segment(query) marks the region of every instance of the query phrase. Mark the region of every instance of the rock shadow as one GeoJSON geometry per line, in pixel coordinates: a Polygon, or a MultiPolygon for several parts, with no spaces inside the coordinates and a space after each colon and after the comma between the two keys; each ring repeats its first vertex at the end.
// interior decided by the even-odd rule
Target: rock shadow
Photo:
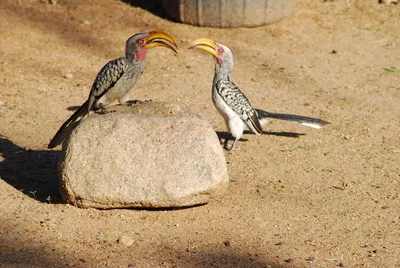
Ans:
{"type": "Polygon", "coordinates": [[[15,144],[4,136],[0,134],[0,153],[4,160],[0,162],[0,178],[12,186],[19,191],[23,192],[24,194],[41,202],[48,203],[64,203],[59,192],[59,183],[57,173],[57,166],[61,155],[61,151],[37,150],[33,150],[21,147],[15,144]]]}
{"type": "Polygon", "coordinates": [[[30,268],[53,267],[89,267],[82,262],[79,253],[74,255],[69,252],[59,248],[54,243],[42,242],[43,240],[39,239],[33,235],[31,230],[29,235],[27,231],[21,226],[17,226],[12,222],[5,219],[1,219],[2,225],[1,227],[3,232],[0,238],[0,267],[25,267],[30,268]]]}

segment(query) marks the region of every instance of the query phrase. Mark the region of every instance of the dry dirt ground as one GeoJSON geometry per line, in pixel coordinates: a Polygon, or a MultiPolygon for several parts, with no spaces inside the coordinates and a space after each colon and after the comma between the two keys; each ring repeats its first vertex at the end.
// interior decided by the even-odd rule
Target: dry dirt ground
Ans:
{"type": "Polygon", "coordinates": [[[120,1],[92,0],[60,0],[54,5],[38,0],[2,0],[0,4],[0,178],[0,267],[321,267],[400,267],[400,146],[399,142],[400,106],[400,73],[385,71],[385,67],[400,67],[400,6],[379,4],[375,1],[341,0],[328,1],[300,0],[294,14],[279,23],[254,29],[223,29],[201,28],[169,21],[160,10],[153,12],[120,1]],[[213,64],[211,56],[202,51],[185,49],[191,40],[202,37],[217,39],[231,47],[235,56],[234,80],[248,96],[254,106],[270,111],[293,113],[323,118],[333,123],[321,130],[308,129],[293,123],[272,121],[263,137],[247,133],[239,144],[240,149],[226,154],[231,183],[227,193],[200,207],[169,211],[80,209],[64,203],[59,195],[56,169],[60,147],[55,150],[47,150],[47,144],[59,127],[71,114],[69,107],[79,105],[86,100],[90,87],[98,71],[107,61],[124,55],[125,40],[134,33],[161,28],[175,37],[181,49],[176,56],[167,49],[157,48],[149,53],[147,68],[133,93],[135,98],[180,102],[206,117],[218,132],[226,130],[222,119],[214,108],[210,98],[213,64]],[[128,235],[136,241],[129,247],[116,241],[122,235],[128,235]]]}

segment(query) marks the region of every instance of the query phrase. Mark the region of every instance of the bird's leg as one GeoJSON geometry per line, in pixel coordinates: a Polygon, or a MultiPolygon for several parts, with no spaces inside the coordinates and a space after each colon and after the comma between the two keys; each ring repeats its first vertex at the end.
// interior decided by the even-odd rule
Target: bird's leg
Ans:
{"type": "Polygon", "coordinates": [[[225,139],[224,144],[224,148],[229,152],[234,149],[236,144],[239,139],[232,136],[234,135],[231,134],[225,139]],[[234,140],[232,144],[228,150],[228,142],[230,138],[234,138],[234,140]]]}
{"type": "Polygon", "coordinates": [[[101,111],[98,113],[105,114],[115,112],[117,111],[113,110],[108,111],[106,107],[102,102],[101,104],[100,102],[99,107],[101,111]]]}
{"type": "Polygon", "coordinates": [[[153,101],[150,99],[148,100],[143,100],[145,101],[137,100],[129,100],[125,102],[126,105],[131,106],[135,106],[140,104],[147,103],[153,101]]]}
{"type": "Polygon", "coordinates": [[[232,134],[229,134],[229,135],[225,140],[223,143],[225,148],[227,148],[228,142],[229,140],[232,136],[232,134]]]}
{"type": "Polygon", "coordinates": [[[237,144],[238,139],[235,138],[235,139],[230,148],[226,150],[229,152],[231,151],[235,148],[236,142],[237,144]]]}

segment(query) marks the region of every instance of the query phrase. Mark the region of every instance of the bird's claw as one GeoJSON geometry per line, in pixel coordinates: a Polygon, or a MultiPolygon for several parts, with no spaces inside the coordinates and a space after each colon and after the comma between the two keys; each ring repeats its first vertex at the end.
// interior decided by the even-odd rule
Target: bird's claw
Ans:
{"type": "Polygon", "coordinates": [[[131,106],[136,106],[140,104],[147,103],[153,101],[150,99],[148,100],[129,100],[125,102],[126,105],[131,106]]]}
{"type": "Polygon", "coordinates": [[[230,147],[228,149],[228,144],[229,138],[232,136],[230,136],[225,140],[223,148],[227,150],[229,152],[233,150],[234,149],[239,149],[239,147],[235,147],[237,142],[237,139],[235,139],[230,147]]]}
{"type": "Polygon", "coordinates": [[[98,114],[105,114],[118,112],[116,110],[112,110],[102,109],[98,111],[95,112],[98,114]]]}
{"type": "Polygon", "coordinates": [[[231,146],[229,149],[227,146],[222,147],[228,152],[230,152],[234,150],[240,150],[240,147],[235,146],[231,146]]]}
{"type": "Polygon", "coordinates": [[[100,104],[99,105],[99,110],[95,111],[96,113],[101,114],[113,113],[117,111],[115,110],[108,110],[104,104],[102,103],[100,104]]]}

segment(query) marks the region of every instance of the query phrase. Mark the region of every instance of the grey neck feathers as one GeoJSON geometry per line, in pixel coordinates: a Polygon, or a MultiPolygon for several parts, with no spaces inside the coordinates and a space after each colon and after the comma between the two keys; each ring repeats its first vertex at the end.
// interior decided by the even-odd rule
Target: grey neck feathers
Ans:
{"type": "Polygon", "coordinates": [[[134,45],[130,45],[128,42],[126,46],[126,51],[125,56],[128,61],[130,61],[134,59],[135,59],[135,51],[136,49],[134,45]]]}
{"type": "Polygon", "coordinates": [[[134,45],[128,45],[127,43],[126,50],[126,54],[125,56],[129,65],[129,66],[133,66],[135,69],[139,69],[144,70],[144,68],[146,64],[146,60],[137,60],[136,57],[137,47],[134,45]]]}
{"type": "Polygon", "coordinates": [[[221,67],[218,63],[217,59],[215,59],[215,73],[214,80],[227,80],[231,81],[231,77],[233,69],[233,58],[231,57],[226,57],[222,59],[221,67]]]}
{"type": "Polygon", "coordinates": [[[137,78],[141,76],[141,75],[144,71],[146,65],[146,61],[135,61],[137,60],[129,61],[128,59],[128,67],[126,71],[126,75],[132,78],[137,78]]]}

